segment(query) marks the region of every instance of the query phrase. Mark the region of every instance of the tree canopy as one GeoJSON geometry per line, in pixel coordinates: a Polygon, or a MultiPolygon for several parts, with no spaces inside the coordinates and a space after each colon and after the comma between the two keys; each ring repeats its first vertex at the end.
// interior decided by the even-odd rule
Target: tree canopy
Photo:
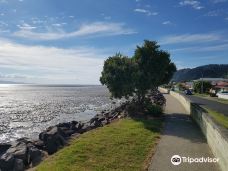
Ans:
{"type": "Polygon", "coordinates": [[[210,88],[212,88],[212,86],[210,82],[206,81],[196,81],[195,83],[194,81],[193,87],[195,92],[198,93],[209,93],[210,88]]]}
{"type": "Polygon", "coordinates": [[[151,41],[145,40],[143,46],[137,46],[134,54],[132,58],[118,54],[108,58],[105,62],[100,80],[102,84],[107,86],[112,96],[116,98],[127,97],[134,95],[137,95],[139,101],[143,101],[145,96],[148,91],[153,89],[157,89],[158,86],[169,82],[172,76],[176,70],[176,65],[170,61],[170,55],[167,51],[161,50],[159,45],[155,41],[151,41]]]}

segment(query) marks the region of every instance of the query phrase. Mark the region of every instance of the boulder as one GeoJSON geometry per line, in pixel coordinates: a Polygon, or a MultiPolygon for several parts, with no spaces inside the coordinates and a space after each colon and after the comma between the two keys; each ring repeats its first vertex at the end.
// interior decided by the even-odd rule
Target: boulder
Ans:
{"type": "Polygon", "coordinates": [[[52,154],[56,152],[57,152],[57,150],[65,145],[66,143],[65,139],[60,135],[59,134],[55,134],[57,135],[51,136],[48,137],[46,142],[45,143],[48,154],[52,154]]]}
{"type": "Polygon", "coordinates": [[[84,123],[75,121],[73,121],[73,123],[71,125],[71,130],[74,130],[76,132],[80,130],[84,125],[84,123]]]}
{"type": "Polygon", "coordinates": [[[6,153],[11,154],[16,158],[19,159],[23,160],[23,161],[25,165],[28,164],[27,148],[27,147],[26,143],[22,142],[18,141],[20,142],[16,141],[18,142],[14,142],[12,146],[6,151],[6,153]]]}
{"type": "Polygon", "coordinates": [[[79,130],[78,129],[78,133],[82,133],[81,134],[88,131],[92,129],[92,128],[89,122],[82,125],[84,126],[79,130]]]}
{"type": "Polygon", "coordinates": [[[17,171],[24,171],[25,169],[24,163],[22,159],[15,159],[14,164],[14,169],[12,170],[17,171]]]}
{"type": "Polygon", "coordinates": [[[13,170],[15,159],[15,158],[12,154],[8,153],[4,153],[0,158],[0,170],[3,171],[9,171],[13,170]]]}
{"type": "Polygon", "coordinates": [[[52,137],[56,135],[64,136],[62,137],[66,136],[62,130],[62,129],[56,126],[52,127],[50,127],[45,131],[40,133],[39,135],[39,139],[43,141],[45,143],[49,137],[52,137]]]}
{"type": "Polygon", "coordinates": [[[39,139],[43,141],[45,146],[48,153],[48,154],[52,154],[54,153],[60,148],[66,144],[65,137],[67,137],[67,135],[60,127],[54,126],[55,127],[50,127],[45,131],[41,133],[40,132],[39,139]]]}
{"type": "Polygon", "coordinates": [[[44,142],[41,140],[36,140],[31,143],[35,146],[35,147],[39,149],[44,150],[45,148],[44,142]]]}
{"type": "Polygon", "coordinates": [[[3,143],[1,144],[0,145],[0,155],[6,152],[11,146],[11,144],[7,143],[3,143]]]}
{"type": "Polygon", "coordinates": [[[106,119],[101,122],[103,126],[109,124],[110,123],[109,119],[106,119]]]}
{"type": "Polygon", "coordinates": [[[69,137],[76,132],[73,130],[65,130],[64,133],[67,137],[69,137]]]}
{"type": "Polygon", "coordinates": [[[68,122],[66,123],[60,123],[55,126],[60,127],[65,127],[69,129],[70,129],[71,125],[72,124],[68,122]]]}
{"type": "Polygon", "coordinates": [[[32,166],[35,166],[41,161],[42,157],[42,152],[38,149],[32,144],[28,144],[28,152],[29,164],[30,162],[32,166]]]}

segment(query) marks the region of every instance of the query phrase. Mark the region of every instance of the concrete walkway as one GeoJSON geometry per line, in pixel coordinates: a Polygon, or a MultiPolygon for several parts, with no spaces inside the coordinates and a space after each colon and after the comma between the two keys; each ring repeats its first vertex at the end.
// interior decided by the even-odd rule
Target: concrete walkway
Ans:
{"type": "Polygon", "coordinates": [[[152,159],[151,164],[148,171],[218,171],[219,169],[217,164],[211,163],[193,163],[191,164],[182,162],[180,165],[176,166],[171,163],[171,157],[174,155],[178,155],[182,157],[190,157],[195,158],[206,157],[204,158],[210,157],[214,157],[210,150],[205,138],[201,132],[199,127],[192,121],[190,117],[186,112],[182,105],[176,99],[169,95],[165,95],[167,101],[165,113],[166,113],[165,126],[163,134],[152,159]]]}

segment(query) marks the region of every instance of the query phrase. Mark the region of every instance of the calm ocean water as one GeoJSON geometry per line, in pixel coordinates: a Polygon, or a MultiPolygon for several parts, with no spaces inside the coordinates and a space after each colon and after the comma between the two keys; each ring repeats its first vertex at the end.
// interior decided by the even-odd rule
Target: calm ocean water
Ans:
{"type": "Polygon", "coordinates": [[[61,85],[57,86],[33,85],[0,85],[0,143],[10,141],[23,137],[28,137],[33,139],[37,139],[40,132],[50,126],[57,124],[57,123],[75,120],[81,120],[79,121],[87,120],[94,116],[98,112],[99,112],[103,109],[108,109],[114,107],[114,105],[110,99],[108,91],[105,87],[101,86],[67,86],[61,85]]]}

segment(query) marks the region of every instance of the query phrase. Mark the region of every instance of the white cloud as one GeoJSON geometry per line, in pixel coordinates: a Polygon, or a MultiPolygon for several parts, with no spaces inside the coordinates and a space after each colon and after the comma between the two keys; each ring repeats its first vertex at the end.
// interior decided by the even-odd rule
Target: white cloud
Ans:
{"type": "Polygon", "coordinates": [[[153,15],[154,16],[158,15],[158,12],[152,12],[148,10],[139,8],[135,9],[134,8],[134,12],[143,13],[149,16],[153,15]]]}
{"type": "Polygon", "coordinates": [[[21,29],[21,30],[14,33],[14,36],[30,39],[39,40],[55,40],[60,39],[73,37],[92,36],[103,36],[122,35],[134,34],[137,33],[133,30],[128,28],[125,28],[125,24],[123,23],[119,23],[99,22],[93,22],[95,23],[85,24],[84,24],[75,31],[73,32],[57,31],[59,32],[36,32],[29,30],[25,29],[21,29]]]}
{"type": "MultiPolygon", "coordinates": [[[[0,39],[0,64],[1,68],[12,69],[19,72],[14,74],[17,75],[17,78],[22,74],[27,73],[28,77],[38,77],[32,81],[30,80],[21,78],[20,80],[17,79],[17,81],[24,82],[31,82],[40,83],[40,78],[44,81],[41,83],[64,83],[87,84],[99,84],[99,78],[103,65],[104,59],[110,55],[100,50],[93,48],[81,47],[77,47],[73,49],[63,49],[54,47],[36,46],[32,46],[24,45],[12,42],[4,39],[0,39]]],[[[12,75],[8,75],[8,77],[12,77],[12,75]]],[[[12,78],[11,81],[15,80],[12,78]]]]}
{"type": "Polygon", "coordinates": [[[221,11],[219,10],[213,10],[215,11],[210,11],[206,14],[204,15],[207,16],[212,17],[216,17],[221,15],[221,11]]]}
{"type": "Polygon", "coordinates": [[[179,5],[184,6],[190,6],[195,9],[198,10],[202,9],[203,8],[204,8],[199,1],[193,0],[184,0],[180,2],[179,1],[179,5]]]}
{"type": "Polygon", "coordinates": [[[217,51],[221,51],[226,50],[226,52],[228,48],[228,44],[224,43],[226,44],[222,44],[210,46],[201,46],[199,49],[199,46],[198,46],[183,48],[174,49],[171,51],[176,52],[182,51],[189,52],[208,52],[217,51]]]}
{"type": "Polygon", "coordinates": [[[38,28],[37,27],[29,25],[30,24],[24,23],[21,25],[17,25],[17,27],[23,30],[30,30],[38,28]]]}
{"type": "Polygon", "coordinates": [[[175,35],[167,36],[162,38],[160,42],[162,43],[160,44],[169,44],[186,43],[194,43],[205,42],[209,42],[216,41],[222,39],[222,36],[219,34],[213,33],[210,33],[206,34],[189,34],[175,35]]]}
{"type": "Polygon", "coordinates": [[[172,25],[172,22],[170,21],[165,21],[161,24],[166,25],[172,25]]]}

